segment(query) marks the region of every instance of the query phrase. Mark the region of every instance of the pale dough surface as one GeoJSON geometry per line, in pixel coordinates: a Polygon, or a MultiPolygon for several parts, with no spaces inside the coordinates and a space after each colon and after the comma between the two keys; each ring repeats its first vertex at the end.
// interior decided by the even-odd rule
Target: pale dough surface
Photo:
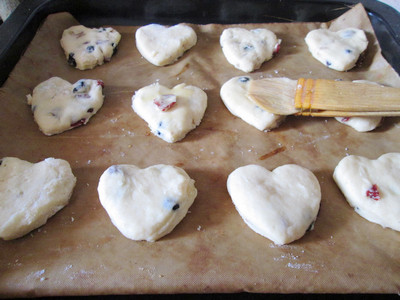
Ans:
{"type": "Polygon", "coordinates": [[[310,31],[306,36],[305,41],[312,56],[326,66],[337,71],[346,71],[352,69],[358,60],[361,53],[365,51],[368,45],[368,41],[364,31],[356,28],[347,28],[335,32],[328,29],[318,29],[310,31]]]}
{"type": "Polygon", "coordinates": [[[66,205],[67,205],[72,194],[76,181],[75,177],[68,162],[61,159],[48,158],[40,162],[34,164],[14,157],[6,157],[1,160],[0,171],[0,237],[6,240],[16,239],[45,224],[47,220],[66,205]]]}
{"type": "MultiPolygon", "coordinates": [[[[372,117],[336,117],[335,119],[339,122],[355,129],[356,131],[361,132],[366,132],[371,131],[378,127],[381,123],[382,121],[382,117],[376,116],[372,117]]],[[[357,83],[362,83],[377,84],[377,83],[365,80],[354,80],[353,82],[357,83]]],[[[379,101],[379,99],[376,100],[379,101]]]]}
{"type": "Polygon", "coordinates": [[[371,222],[379,224],[383,227],[388,227],[400,232],[400,153],[387,153],[375,160],[371,160],[365,157],[352,155],[346,157],[341,160],[334,170],[333,177],[348,202],[355,210],[359,215],[371,222]]]}
{"type": "Polygon", "coordinates": [[[227,182],[228,191],[237,210],[247,225],[257,233],[271,240],[276,244],[287,244],[302,237],[315,221],[319,210],[321,198],[321,191],[319,183],[314,174],[306,168],[293,164],[289,164],[278,167],[271,172],[263,167],[256,165],[249,165],[237,168],[229,176],[227,182]]]}
{"type": "Polygon", "coordinates": [[[31,107],[35,120],[42,132],[47,135],[54,135],[79,126],[85,125],[94,114],[100,109],[103,104],[104,97],[102,91],[103,82],[90,79],[81,79],[72,85],[67,81],[58,77],[52,77],[36,86],[31,95],[27,95],[27,102],[31,107]]]}
{"type": "Polygon", "coordinates": [[[197,191],[194,185],[194,180],[191,179],[184,170],[178,167],[167,165],[154,165],[145,169],[141,169],[133,165],[115,165],[110,167],[104,172],[100,178],[98,186],[98,192],[101,203],[109,215],[112,222],[126,238],[138,240],[154,241],[171,232],[180,221],[184,218],[197,195],[197,191]]]}
{"type": "Polygon", "coordinates": [[[120,33],[111,27],[105,28],[88,28],[82,25],[77,25],[64,30],[60,43],[64,51],[69,64],[81,70],[92,69],[97,66],[109,61],[116,50],[121,37],[120,33]]]}
{"type": "Polygon", "coordinates": [[[179,24],[169,27],[158,24],[149,24],[138,29],[135,34],[137,49],[146,60],[157,66],[163,66],[174,63],[186,51],[193,47],[197,41],[197,36],[195,31],[190,26],[182,24],[179,24]]]}
{"type": "Polygon", "coordinates": [[[132,98],[132,108],[141,118],[147,122],[153,134],[167,142],[171,143],[176,142],[184,138],[186,134],[200,124],[207,107],[207,94],[200,88],[182,83],[170,89],[158,83],[156,83],[142,88],[135,92],[132,98]],[[154,103],[163,96],[170,95],[176,97],[176,102],[169,110],[163,111],[154,103]]]}
{"type": "Polygon", "coordinates": [[[274,52],[277,52],[280,44],[280,41],[273,32],[267,29],[260,28],[249,30],[237,27],[225,29],[222,33],[220,39],[220,43],[224,54],[229,63],[233,65],[236,68],[245,72],[251,72],[257,69],[259,69],[264,62],[270,60],[273,56],[274,52]]]}
{"type": "Polygon", "coordinates": [[[270,130],[279,126],[279,124],[286,118],[283,116],[273,114],[264,110],[257,105],[247,96],[249,84],[252,79],[246,76],[240,76],[232,78],[223,84],[220,90],[220,95],[223,102],[229,111],[234,115],[261,131],[266,130],[270,130]]]}

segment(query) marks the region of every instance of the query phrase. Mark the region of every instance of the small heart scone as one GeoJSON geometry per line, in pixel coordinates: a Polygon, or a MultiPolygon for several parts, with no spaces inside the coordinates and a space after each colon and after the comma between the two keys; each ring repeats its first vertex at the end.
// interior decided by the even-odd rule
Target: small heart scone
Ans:
{"type": "Polygon", "coordinates": [[[146,121],[153,134],[167,142],[172,143],[183,139],[187,133],[199,125],[204,115],[207,105],[207,94],[200,88],[182,83],[170,89],[158,83],[144,87],[135,92],[132,98],[132,108],[142,119],[146,121]]]}
{"type": "Polygon", "coordinates": [[[227,185],[227,189],[238,212],[248,226],[257,233],[271,240],[278,245],[287,244],[302,237],[309,228],[312,228],[317,216],[319,210],[321,198],[321,192],[319,182],[313,173],[306,168],[292,164],[280,166],[272,171],[272,172],[258,165],[249,165],[237,168],[228,176],[227,185]]]}
{"type": "Polygon", "coordinates": [[[194,30],[189,25],[179,24],[169,27],[158,24],[150,24],[137,29],[135,36],[137,49],[146,60],[157,66],[165,66],[174,63],[186,51],[193,47],[197,42],[197,36],[194,30]]]}
{"type": "Polygon", "coordinates": [[[42,132],[46,135],[52,135],[60,133],[70,129],[85,125],[89,120],[101,107],[104,99],[103,90],[104,83],[100,80],[82,79],[72,85],[67,81],[58,77],[52,77],[36,86],[31,95],[27,95],[27,102],[31,107],[35,120],[42,132]]]}
{"type": "Polygon", "coordinates": [[[227,108],[231,113],[259,130],[270,130],[279,126],[286,116],[276,115],[264,110],[257,105],[247,96],[249,84],[252,79],[250,77],[242,76],[240,77],[234,77],[223,84],[220,90],[220,95],[223,102],[227,108]]]}
{"type": "MultiPolygon", "coordinates": [[[[360,132],[366,132],[371,131],[378,127],[381,123],[382,121],[382,117],[377,116],[374,116],[370,117],[335,117],[336,120],[341,123],[351,127],[357,131],[360,132]]],[[[359,83],[365,83],[378,85],[377,83],[365,80],[355,80],[352,82],[359,83]]],[[[377,102],[379,102],[379,99],[377,99],[377,102]]]]}
{"type": "Polygon", "coordinates": [[[356,28],[349,28],[334,32],[327,29],[318,29],[310,31],[306,36],[305,41],[312,56],[323,64],[329,68],[339,71],[346,71],[352,69],[358,60],[360,55],[367,49],[368,41],[364,31],[356,28]]]}
{"type": "Polygon", "coordinates": [[[72,194],[76,181],[75,177],[68,162],[61,159],[48,158],[38,163],[32,163],[13,157],[5,157],[0,162],[0,237],[5,240],[16,239],[45,224],[50,217],[67,205],[72,194]]]}
{"type": "Polygon", "coordinates": [[[107,212],[112,222],[123,235],[128,238],[134,240],[139,240],[154,241],[164,236],[172,231],[180,221],[184,218],[197,195],[197,191],[194,185],[194,182],[183,169],[173,166],[160,164],[141,169],[134,165],[115,165],[110,167],[101,175],[98,186],[98,191],[100,202],[107,212]]]}
{"type": "Polygon", "coordinates": [[[270,60],[273,56],[273,54],[279,51],[281,40],[277,39],[276,35],[272,31],[261,28],[250,30],[242,28],[228,28],[223,31],[220,37],[220,43],[223,52],[228,62],[236,68],[245,72],[251,72],[257,69],[259,69],[264,62],[270,60]]]}
{"type": "Polygon", "coordinates": [[[88,28],[82,25],[77,25],[64,30],[60,43],[63,49],[69,64],[81,70],[92,69],[95,67],[111,60],[111,58],[116,51],[119,42],[121,38],[121,36],[119,32],[112,28],[88,28]]]}
{"type": "Polygon", "coordinates": [[[336,167],[333,174],[333,178],[349,203],[359,215],[371,222],[379,224],[383,227],[391,228],[400,232],[400,153],[386,153],[374,161],[364,157],[351,155],[342,159],[336,167]]]}

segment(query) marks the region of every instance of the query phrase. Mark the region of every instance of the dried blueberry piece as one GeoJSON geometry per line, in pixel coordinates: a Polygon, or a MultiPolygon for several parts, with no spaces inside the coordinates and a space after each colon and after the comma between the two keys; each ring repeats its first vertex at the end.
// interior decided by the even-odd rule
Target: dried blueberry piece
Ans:
{"type": "Polygon", "coordinates": [[[331,66],[332,63],[330,61],[326,61],[326,64],[328,67],[331,66]]]}
{"type": "Polygon", "coordinates": [[[93,108],[89,108],[87,111],[89,113],[91,113],[95,110],[93,108]]]}
{"type": "Polygon", "coordinates": [[[350,49],[346,49],[345,52],[349,54],[350,53],[352,53],[352,50],[350,49]]]}
{"type": "Polygon", "coordinates": [[[162,134],[161,132],[157,130],[156,134],[159,136],[163,135],[162,134]]]}
{"type": "Polygon", "coordinates": [[[74,53],[70,53],[68,57],[68,64],[74,67],[76,67],[76,65],[77,65],[75,60],[74,57],[74,53]]]}
{"type": "Polygon", "coordinates": [[[109,173],[113,174],[121,172],[120,168],[118,167],[120,166],[114,165],[113,165],[109,167],[108,170],[109,173]]]}
{"type": "Polygon", "coordinates": [[[309,226],[306,231],[308,232],[309,231],[313,230],[314,228],[315,221],[312,221],[310,225],[309,226]]]}
{"type": "Polygon", "coordinates": [[[92,45],[91,45],[87,47],[86,50],[88,53],[92,53],[95,49],[96,48],[92,45]]]}
{"type": "Polygon", "coordinates": [[[251,79],[248,77],[242,76],[244,77],[241,77],[240,76],[239,81],[244,83],[249,81],[251,79]]]}
{"type": "Polygon", "coordinates": [[[246,45],[242,48],[246,51],[253,50],[254,48],[254,46],[250,45],[246,45]]]}
{"type": "Polygon", "coordinates": [[[115,55],[117,53],[118,49],[119,48],[115,47],[114,46],[112,55],[115,55]]]}
{"type": "Polygon", "coordinates": [[[176,211],[177,210],[181,207],[180,206],[175,199],[167,198],[166,197],[163,201],[163,207],[167,209],[168,210],[176,211]]]}
{"type": "Polygon", "coordinates": [[[81,89],[81,88],[85,87],[85,83],[84,80],[80,80],[82,81],[79,81],[75,87],[74,86],[73,93],[75,93],[81,89]]]}

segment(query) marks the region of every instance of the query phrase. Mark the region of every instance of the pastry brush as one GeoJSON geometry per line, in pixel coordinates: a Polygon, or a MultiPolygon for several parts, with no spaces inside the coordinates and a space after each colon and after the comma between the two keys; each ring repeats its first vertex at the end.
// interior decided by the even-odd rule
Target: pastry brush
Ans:
{"type": "Polygon", "coordinates": [[[252,100],[261,108],[272,113],[280,115],[295,115],[329,117],[372,116],[400,116],[400,89],[375,84],[319,79],[307,79],[301,78],[297,81],[286,78],[265,78],[257,80],[251,80],[247,95],[252,100]]]}

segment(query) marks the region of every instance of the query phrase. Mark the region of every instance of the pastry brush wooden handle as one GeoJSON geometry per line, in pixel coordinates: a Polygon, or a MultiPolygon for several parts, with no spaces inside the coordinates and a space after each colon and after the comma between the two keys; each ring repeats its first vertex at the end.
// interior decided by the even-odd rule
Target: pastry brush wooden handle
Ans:
{"type": "Polygon", "coordinates": [[[352,112],[356,111],[363,112],[394,111],[400,111],[400,89],[364,83],[357,83],[345,81],[339,81],[320,79],[308,79],[300,78],[297,82],[295,97],[295,108],[300,110],[300,112],[308,112],[318,110],[338,111],[345,112],[347,111],[352,112]]]}

